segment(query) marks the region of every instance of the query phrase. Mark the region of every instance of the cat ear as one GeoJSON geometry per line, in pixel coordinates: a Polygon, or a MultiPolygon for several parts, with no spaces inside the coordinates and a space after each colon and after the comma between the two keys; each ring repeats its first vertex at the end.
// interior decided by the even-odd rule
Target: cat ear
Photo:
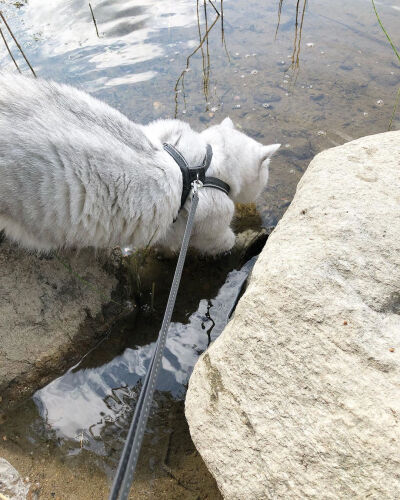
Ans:
{"type": "Polygon", "coordinates": [[[234,129],[235,127],[232,121],[229,117],[227,117],[221,122],[221,126],[231,129],[234,129]]]}
{"type": "Polygon", "coordinates": [[[271,144],[273,145],[263,146],[262,145],[261,152],[261,163],[268,159],[280,148],[281,144],[271,144]]]}

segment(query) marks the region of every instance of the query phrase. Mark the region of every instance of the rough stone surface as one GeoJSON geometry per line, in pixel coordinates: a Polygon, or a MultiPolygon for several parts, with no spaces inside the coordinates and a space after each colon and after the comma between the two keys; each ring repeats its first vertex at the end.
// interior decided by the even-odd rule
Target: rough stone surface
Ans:
{"type": "Polygon", "coordinates": [[[355,498],[400,499],[400,132],[390,132],[360,139],[319,154],[311,163],[300,183],[294,200],[268,241],[255,267],[247,290],[239,304],[233,319],[223,333],[198,362],[190,381],[186,402],[186,414],[194,442],[227,499],[306,498],[324,499],[355,498]]]}
{"type": "Polygon", "coordinates": [[[104,323],[102,315],[102,305],[110,302],[111,293],[117,283],[115,276],[104,270],[102,265],[89,249],[78,253],[61,257],[61,261],[56,258],[44,258],[26,252],[3,241],[0,248],[0,408],[6,409],[10,401],[27,395],[57,369],[65,367],[65,359],[73,357],[73,352],[83,345],[75,347],[74,343],[79,336],[96,337],[96,327],[104,323]],[[70,265],[72,272],[67,269],[65,265],[70,265]],[[89,286],[81,278],[85,280],[93,286],[89,286]],[[85,331],[85,323],[90,331],[85,331]]]}

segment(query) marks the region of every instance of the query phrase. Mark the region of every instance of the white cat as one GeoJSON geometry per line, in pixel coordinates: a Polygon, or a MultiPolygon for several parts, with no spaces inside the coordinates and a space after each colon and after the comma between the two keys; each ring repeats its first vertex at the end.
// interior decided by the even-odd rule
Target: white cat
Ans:
{"type": "Polygon", "coordinates": [[[182,187],[182,174],[177,164],[163,147],[163,142],[175,146],[191,166],[202,165],[208,143],[212,146],[213,156],[207,175],[217,177],[230,185],[229,195],[216,189],[204,187],[200,191],[191,245],[203,253],[214,255],[231,249],[236,238],[229,226],[234,212],[234,202],[254,202],[268,182],[268,161],[279,145],[264,146],[235,129],[230,118],[198,134],[187,124],[177,120],[161,120],[143,126],[133,123],[121,113],[87,94],[69,86],[12,74],[2,74],[0,78],[0,226],[9,238],[29,249],[44,251],[62,247],[85,247],[108,248],[116,246],[131,246],[139,248],[151,243],[177,250],[181,243],[190,201],[180,210],[182,187]]]}

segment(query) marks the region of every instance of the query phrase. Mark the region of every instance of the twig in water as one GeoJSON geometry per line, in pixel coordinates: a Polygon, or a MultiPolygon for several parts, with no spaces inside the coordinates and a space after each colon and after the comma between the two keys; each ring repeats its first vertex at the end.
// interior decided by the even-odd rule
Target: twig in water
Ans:
{"type": "Polygon", "coordinates": [[[0,16],[8,30],[14,41],[24,58],[27,64],[31,70],[35,78],[37,77],[37,76],[34,70],[28,60],[22,48],[18,42],[12,31],[5,18],[1,10],[0,12],[0,16]]]}
{"type": "Polygon", "coordinates": [[[278,18],[277,25],[275,33],[275,40],[276,40],[278,33],[280,25],[281,15],[282,10],[283,0],[279,0],[278,13],[278,18]]]}
{"type": "Polygon", "coordinates": [[[98,38],[100,38],[97,25],[94,15],[94,13],[90,2],[89,1],[89,5],[92,17],[95,27],[98,38]]]}
{"type": "Polygon", "coordinates": [[[400,86],[397,93],[397,95],[394,107],[392,113],[390,121],[388,126],[388,130],[391,130],[392,123],[395,116],[400,99],[400,86]]]}
{"type": "Polygon", "coordinates": [[[154,306],[155,290],[155,282],[152,283],[151,300],[151,311],[153,312],[155,311],[154,306]]]}
{"type": "MultiPolygon", "coordinates": [[[[208,36],[210,32],[220,17],[218,13],[210,26],[206,30],[205,34],[201,39],[198,45],[192,52],[192,53],[187,56],[186,63],[186,67],[181,73],[175,85],[175,104],[176,102],[175,117],[177,114],[177,95],[179,88],[180,83],[184,86],[184,78],[186,73],[189,69],[190,63],[190,59],[201,49],[203,54],[203,45],[206,40],[208,43],[208,36]]],[[[207,72],[204,76],[204,69],[208,69],[203,66],[203,78],[207,76],[207,72]]],[[[203,83],[204,86],[204,80],[203,83]]]]}
{"type": "Polygon", "coordinates": [[[210,5],[211,4],[215,11],[218,16],[220,16],[220,12],[218,11],[216,7],[212,1],[213,0],[209,0],[210,5]]]}
{"type": "Polygon", "coordinates": [[[0,34],[8,51],[8,52],[14,63],[18,71],[21,73],[21,71],[13,55],[5,38],[3,32],[0,27],[0,34]]]}

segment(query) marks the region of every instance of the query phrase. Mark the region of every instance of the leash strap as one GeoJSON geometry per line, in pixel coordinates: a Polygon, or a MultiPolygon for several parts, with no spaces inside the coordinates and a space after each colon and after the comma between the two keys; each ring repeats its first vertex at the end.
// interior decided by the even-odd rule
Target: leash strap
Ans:
{"type": "Polygon", "coordinates": [[[136,406],[124,447],[110,493],[109,500],[124,500],[128,498],[136,467],[143,438],[160,369],[168,331],[179,286],[193,226],[194,218],[199,199],[198,190],[203,184],[195,180],[192,184],[192,197],[191,206],[185,230],[182,244],[162,324],[156,344],[136,406]]]}
{"type": "Polygon", "coordinates": [[[164,143],[163,146],[164,148],[176,162],[181,170],[183,182],[182,190],[181,203],[180,209],[182,209],[191,190],[192,182],[197,179],[201,181],[204,187],[209,187],[217,189],[228,195],[231,187],[226,183],[218,178],[206,176],[206,172],[211,163],[213,153],[211,145],[207,143],[206,154],[201,165],[196,167],[190,167],[184,157],[175,147],[170,144],[164,143]]]}

